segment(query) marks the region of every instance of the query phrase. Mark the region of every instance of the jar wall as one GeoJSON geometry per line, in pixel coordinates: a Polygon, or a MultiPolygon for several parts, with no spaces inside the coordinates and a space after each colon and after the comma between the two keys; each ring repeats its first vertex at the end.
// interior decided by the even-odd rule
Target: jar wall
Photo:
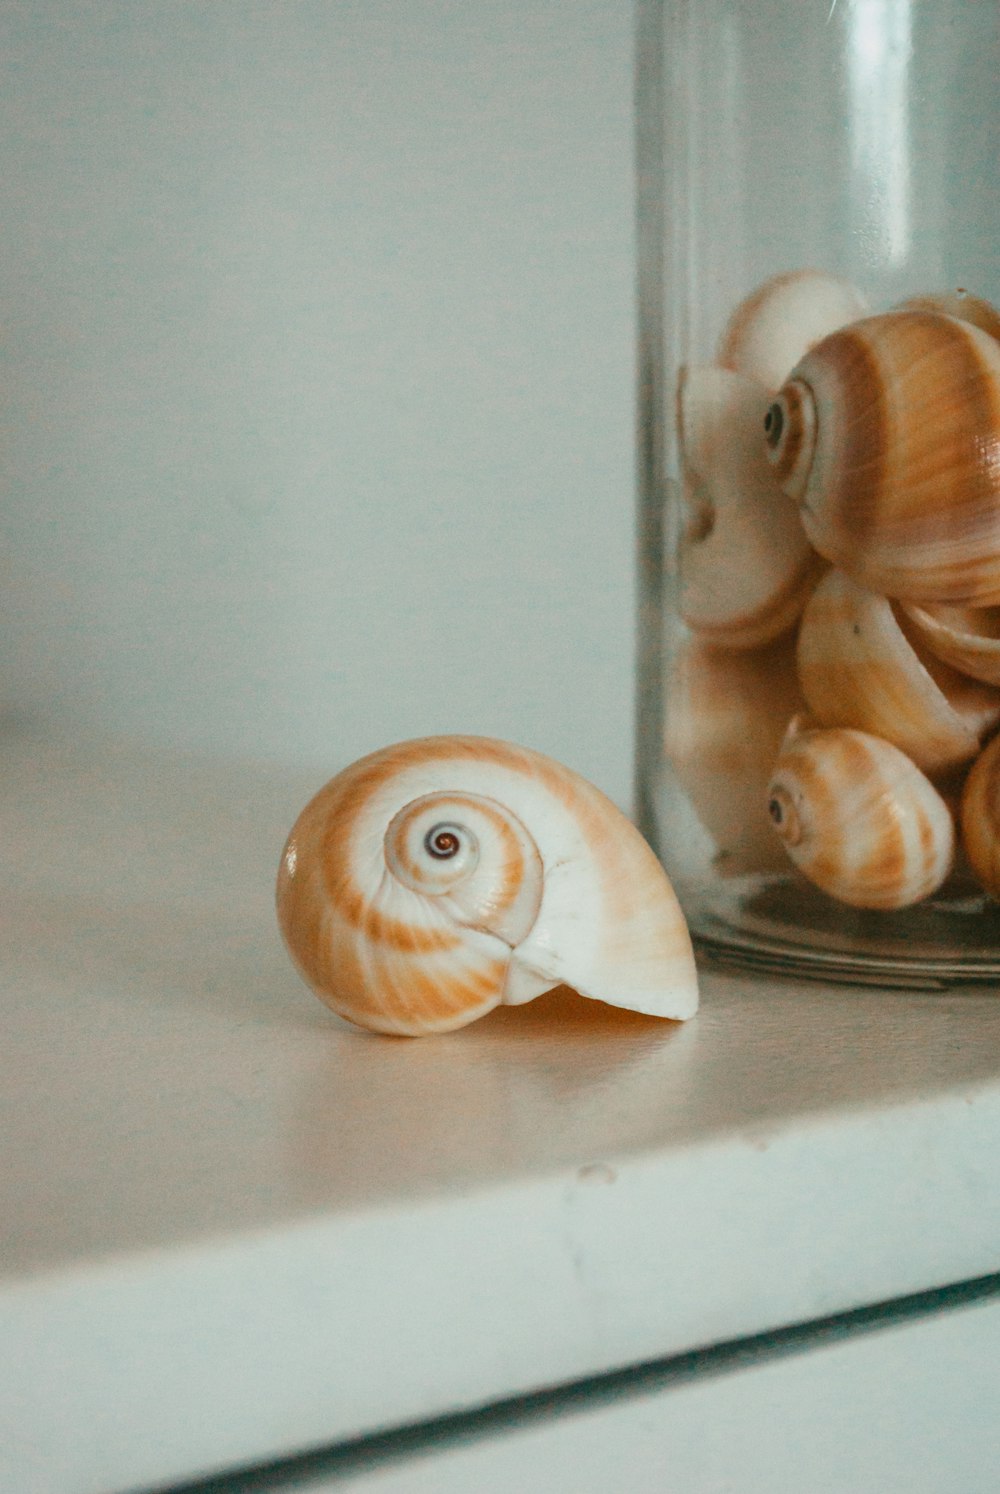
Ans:
{"type": "MultiPolygon", "coordinates": [[[[794,618],[776,637],[735,647],[683,617],[685,535],[718,523],[678,432],[678,382],[696,392],[701,371],[722,361],[720,345],[735,309],[773,276],[809,269],[854,288],[860,300],[842,319],[881,315],[914,296],[958,292],[1000,303],[996,232],[998,189],[998,19],[994,6],[920,0],[643,0],[639,7],[638,64],[640,218],[642,551],[640,775],[645,825],[678,888],[696,937],[761,962],[820,967],[855,978],[927,981],[1000,972],[1000,910],[963,868],[963,852],[939,890],[897,910],[855,905],[818,888],[793,866],[769,816],[768,782],[787,722],[805,708],[797,659],[799,624],[794,618]]],[[[930,777],[953,809],[967,763],[930,777]]],[[[740,585],[739,571],[756,565],[752,545],[731,580],[712,578],[716,590],[740,585]]],[[[977,730],[984,743],[997,728],[987,703],[977,730]]],[[[914,413],[923,422],[940,413],[935,403],[914,413]]],[[[810,588],[830,563],[820,555],[810,588]]],[[[777,374],[761,408],[790,370],[777,374]]]]}

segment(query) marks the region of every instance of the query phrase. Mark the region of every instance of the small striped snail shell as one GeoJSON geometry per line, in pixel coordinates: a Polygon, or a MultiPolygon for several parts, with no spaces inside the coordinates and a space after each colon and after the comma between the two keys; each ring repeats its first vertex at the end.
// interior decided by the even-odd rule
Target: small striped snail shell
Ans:
{"type": "Polygon", "coordinates": [[[671,1019],[687,1019],[698,1007],[697,981],[688,929],[667,876],[639,832],[605,796],[577,773],[536,752],[486,737],[440,736],[405,742],[375,752],[344,770],[314,797],[295,822],[281,858],[277,890],[278,921],[291,957],[310,988],[340,1015],[375,1031],[412,1035],[448,1031],[465,1025],[502,1003],[521,1004],[560,984],[612,1005],[671,1019]]]}
{"type": "Polygon", "coordinates": [[[1000,736],[994,738],[975,762],[966,780],[961,801],[960,817],[964,848],[975,877],[994,899],[1000,900],[1000,736]]]}
{"type": "Polygon", "coordinates": [[[798,364],[765,416],[764,446],[785,491],[800,504],[803,525],[816,550],[876,592],[904,600],[954,602],[980,607],[1000,603],[1000,343],[974,325],[934,311],[897,311],[859,321],[825,338],[798,364]]]}
{"type": "Polygon", "coordinates": [[[797,729],[792,723],[768,787],[768,806],[772,823],[793,862],[819,889],[854,908],[899,909],[920,901],[939,889],[952,867],[955,851],[954,823],[946,804],[931,783],[902,751],[879,738],[854,729],[797,729]]]}

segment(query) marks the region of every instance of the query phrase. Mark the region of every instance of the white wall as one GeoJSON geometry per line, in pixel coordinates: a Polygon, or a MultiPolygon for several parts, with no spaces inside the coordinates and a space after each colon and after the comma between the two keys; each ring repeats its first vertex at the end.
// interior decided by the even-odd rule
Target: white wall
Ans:
{"type": "Polygon", "coordinates": [[[12,0],[0,10],[0,475],[2,493],[0,700],[73,735],[112,732],[148,742],[333,768],[389,740],[441,729],[510,735],[572,763],[625,803],[631,795],[633,630],[633,312],[631,6],[602,0],[204,0],[12,0]]]}

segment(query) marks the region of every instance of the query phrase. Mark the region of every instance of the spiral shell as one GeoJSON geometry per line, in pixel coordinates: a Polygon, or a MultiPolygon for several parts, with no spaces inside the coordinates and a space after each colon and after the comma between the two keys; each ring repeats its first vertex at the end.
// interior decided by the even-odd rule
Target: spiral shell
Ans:
{"type": "Polygon", "coordinates": [[[925,652],[892,601],[868,590],[842,572],[832,569],[817,586],[803,613],[797,644],[799,680],[807,704],[822,725],[858,728],[892,742],[927,772],[943,772],[974,759],[983,738],[1000,720],[1000,692],[967,678],[925,652]]]}
{"type": "Polygon", "coordinates": [[[812,346],[837,329],[865,315],[866,304],[855,288],[840,278],[819,270],[799,269],[772,276],[743,300],[732,313],[719,345],[718,361],[722,366],[754,378],[771,390],[777,389],[797,363],[812,346]]]}
{"type": "Polygon", "coordinates": [[[821,890],[854,908],[898,909],[923,900],[939,888],[951,869],[955,851],[954,825],[946,804],[928,780],[900,749],[868,733],[849,729],[809,729],[788,735],[768,786],[768,805],[772,823],[794,864],[821,890]]]}
{"type": "Polygon", "coordinates": [[[875,591],[903,600],[954,602],[977,606],[1000,604],[1000,344],[976,326],[936,312],[900,311],[864,319],[823,339],[797,366],[767,413],[764,442],[783,489],[800,503],[803,526],[817,551],[875,591]]]}
{"type": "Polygon", "coordinates": [[[679,613],[686,623],[709,641],[732,649],[757,649],[793,627],[823,565],[808,542],[794,503],[780,489],[762,450],[759,431],[771,395],[753,379],[718,367],[682,368],[678,386],[678,431],[687,485],[689,522],[678,547],[679,613]]]}
{"type": "Polygon", "coordinates": [[[974,764],[967,778],[962,796],[960,813],[964,848],[975,877],[994,899],[1000,900],[1000,737],[996,737],[987,747],[974,764]]]}
{"type": "Polygon", "coordinates": [[[652,1015],[683,1020],[697,1008],[697,982],[688,930],[669,881],[639,832],[606,797],[579,775],[536,752],[489,738],[453,736],[403,742],[362,758],[328,783],[300,813],[281,857],[277,891],[278,920],[289,952],[306,983],[334,1010],[363,1027],[402,1035],[441,1032],[464,1026],[501,1003],[520,1004],[559,984],[571,985],[579,994],[652,1015]]]}

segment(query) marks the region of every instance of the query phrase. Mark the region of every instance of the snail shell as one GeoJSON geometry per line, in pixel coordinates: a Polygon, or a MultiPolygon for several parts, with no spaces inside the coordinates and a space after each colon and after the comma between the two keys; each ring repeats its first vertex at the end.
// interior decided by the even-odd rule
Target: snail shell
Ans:
{"type": "Polygon", "coordinates": [[[293,962],[319,997],[344,1017],[378,1031],[414,1035],[462,1027],[501,1003],[520,1004],[561,983],[602,1001],[653,1015],[683,1020],[697,1009],[697,981],[687,927],[668,879],[644,839],[612,802],[578,774],[538,753],[484,737],[452,736],[406,741],[363,758],[329,782],[300,813],[281,858],[277,890],[278,921],[293,962]]]}
{"type": "Polygon", "coordinates": [[[803,525],[817,551],[875,591],[904,600],[955,602],[979,606],[1000,603],[1000,343],[975,326],[935,312],[901,311],[864,319],[825,338],[800,362],[765,416],[765,448],[785,491],[800,503],[803,525]]]}
{"type": "Polygon", "coordinates": [[[797,644],[799,679],[807,705],[822,725],[857,728],[892,742],[926,772],[941,772],[972,760],[978,754],[982,738],[1000,719],[1000,692],[965,677],[925,652],[891,601],[866,589],[839,570],[831,570],[817,586],[803,613],[797,644]]]}
{"type": "Polygon", "coordinates": [[[861,295],[846,281],[820,270],[801,269],[778,274],[764,282],[738,305],[727,324],[718,348],[718,362],[723,366],[754,378],[770,390],[777,389],[806,352],[829,333],[865,315],[867,307],[861,295]]]}
{"type": "Polygon", "coordinates": [[[768,805],[772,823],[793,862],[821,890],[854,908],[898,909],[923,900],[940,887],[952,866],[955,849],[954,823],[943,798],[907,756],[891,744],[864,732],[848,729],[811,729],[788,734],[768,787],[768,805]]]}
{"type": "Polygon", "coordinates": [[[1000,900],[1000,737],[996,737],[987,747],[974,764],[967,778],[962,796],[960,814],[964,848],[975,876],[993,898],[1000,900]]]}
{"type": "Polygon", "coordinates": [[[677,549],[680,589],[678,609],[684,621],[711,642],[733,649],[758,648],[793,627],[823,566],[806,537],[795,504],[780,489],[762,449],[759,430],[771,396],[756,380],[715,366],[682,368],[678,386],[678,431],[687,485],[689,523],[677,549]]]}

